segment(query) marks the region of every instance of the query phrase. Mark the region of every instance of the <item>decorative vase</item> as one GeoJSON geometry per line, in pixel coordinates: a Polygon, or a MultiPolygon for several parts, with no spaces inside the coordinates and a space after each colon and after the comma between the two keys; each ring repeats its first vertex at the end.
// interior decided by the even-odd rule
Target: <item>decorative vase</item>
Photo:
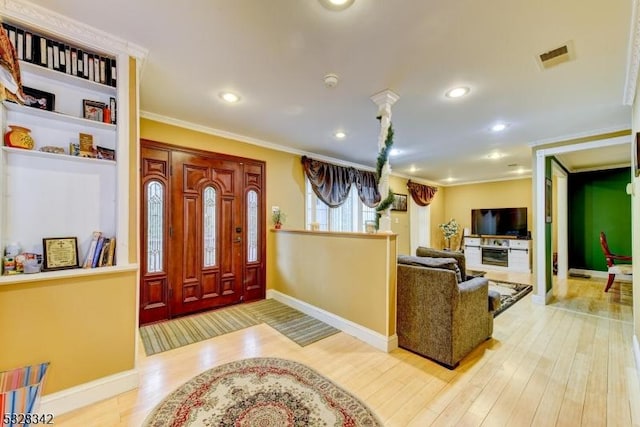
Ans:
{"type": "Polygon", "coordinates": [[[275,229],[281,229],[282,225],[282,223],[275,223],[274,226],[275,229]]]}
{"type": "Polygon", "coordinates": [[[30,134],[30,129],[21,126],[13,125],[7,125],[11,129],[5,135],[4,140],[6,146],[18,148],[29,149],[33,149],[35,144],[33,139],[30,134]]]}

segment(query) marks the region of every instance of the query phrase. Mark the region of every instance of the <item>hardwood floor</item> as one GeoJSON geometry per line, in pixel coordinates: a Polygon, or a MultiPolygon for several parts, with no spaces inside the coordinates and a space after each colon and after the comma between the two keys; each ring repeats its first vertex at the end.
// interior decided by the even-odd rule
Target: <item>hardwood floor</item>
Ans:
{"type": "MultiPolygon", "coordinates": [[[[139,426],[147,414],[165,395],[198,373],[219,364],[247,357],[270,356],[296,360],[313,368],[362,399],[375,411],[386,426],[530,426],[615,426],[640,426],[640,388],[632,351],[632,324],[626,320],[582,313],[562,307],[532,305],[530,294],[495,319],[494,336],[463,360],[456,370],[450,371],[428,360],[401,349],[386,354],[344,333],[340,333],[303,348],[264,324],[149,357],[140,353],[138,364],[141,380],[139,389],[57,418],[55,424],[65,426],[139,426]]],[[[585,288],[583,281],[572,279],[557,287],[559,296],[573,295],[575,287],[585,288]]],[[[611,305],[604,303],[597,313],[611,305]]],[[[500,275],[494,279],[510,280],[500,275]]]]}

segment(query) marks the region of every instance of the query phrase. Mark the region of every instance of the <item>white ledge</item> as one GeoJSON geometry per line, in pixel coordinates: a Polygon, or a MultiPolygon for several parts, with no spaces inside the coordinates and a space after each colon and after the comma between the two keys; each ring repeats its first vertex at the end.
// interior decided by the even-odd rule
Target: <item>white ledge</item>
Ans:
{"type": "Polygon", "coordinates": [[[123,272],[136,271],[138,268],[138,264],[126,264],[114,266],[91,268],[92,269],[77,268],[66,270],[54,271],[28,274],[24,273],[20,274],[0,276],[0,286],[21,283],[29,283],[41,281],[48,281],[66,278],[82,277],[121,273],[123,272]]]}

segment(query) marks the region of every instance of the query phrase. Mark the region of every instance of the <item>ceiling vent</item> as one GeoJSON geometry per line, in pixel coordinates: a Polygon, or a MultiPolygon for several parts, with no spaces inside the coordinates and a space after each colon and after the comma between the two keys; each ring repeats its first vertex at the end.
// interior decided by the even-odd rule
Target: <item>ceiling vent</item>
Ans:
{"type": "Polygon", "coordinates": [[[543,53],[536,56],[537,61],[541,69],[548,69],[566,62],[570,61],[574,59],[574,54],[573,43],[570,41],[559,47],[543,53]]]}

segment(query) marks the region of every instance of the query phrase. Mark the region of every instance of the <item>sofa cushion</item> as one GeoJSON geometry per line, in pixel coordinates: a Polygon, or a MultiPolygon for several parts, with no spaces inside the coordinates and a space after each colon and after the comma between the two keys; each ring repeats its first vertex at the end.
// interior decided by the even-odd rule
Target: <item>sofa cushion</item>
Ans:
{"type": "Polygon", "coordinates": [[[434,268],[442,268],[452,270],[456,273],[456,279],[458,283],[462,282],[462,276],[457,261],[453,258],[440,258],[416,256],[400,255],[399,254],[397,262],[400,264],[420,266],[434,268]]]}

